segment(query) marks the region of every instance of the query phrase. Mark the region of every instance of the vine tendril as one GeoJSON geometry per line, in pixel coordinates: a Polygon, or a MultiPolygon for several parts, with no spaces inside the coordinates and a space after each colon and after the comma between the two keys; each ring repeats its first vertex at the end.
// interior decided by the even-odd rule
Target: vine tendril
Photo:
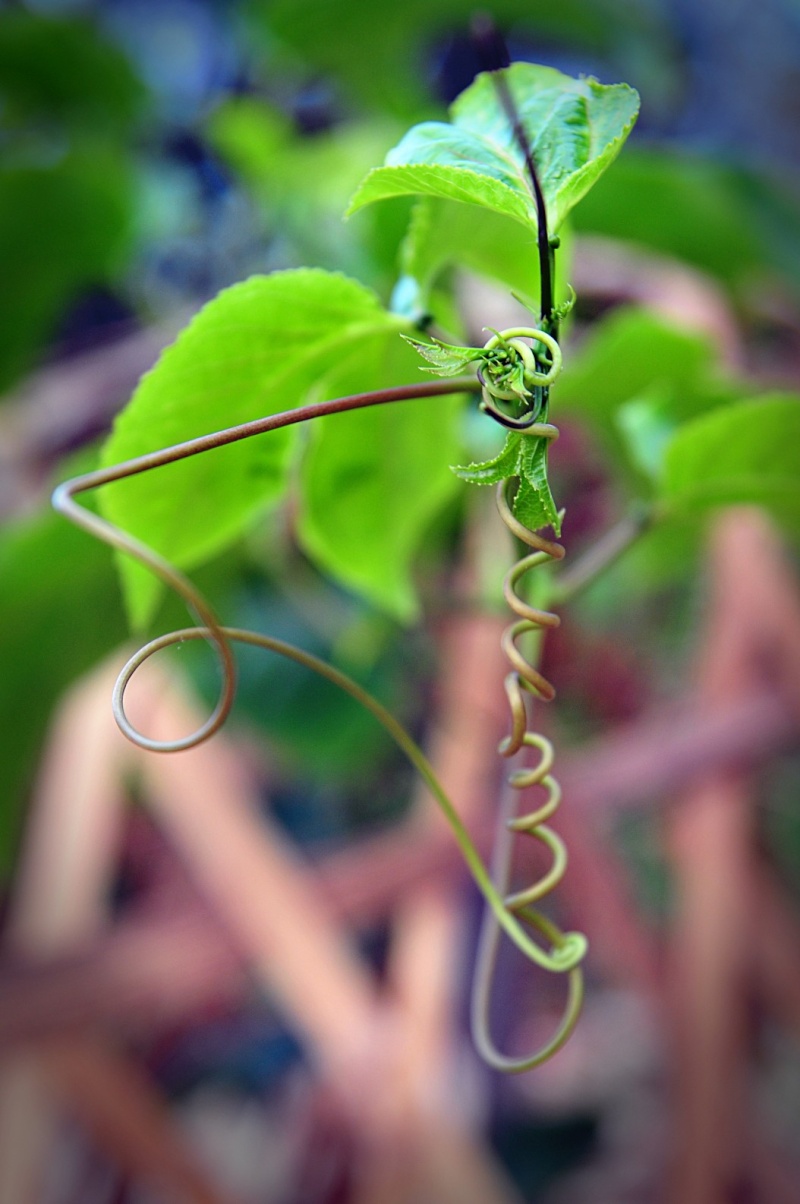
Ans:
{"type": "Polygon", "coordinates": [[[52,506],[75,524],[113,548],[131,556],[151,571],[179,595],[207,631],[206,637],[217,652],[222,673],[222,686],[218,702],[209,719],[194,732],[173,741],[153,740],[137,730],[129,721],[124,708],[125,689],[145,656],[138,660],[139,653],[125,666],[117,681],[113,694],[114,715],[119,727],[131,742],[144,749],[156,752],[175,752],[195,747],[220,730],[230,713],[236,694],[236,664],[228,637],[213,610],[191,580],[153,549],[100,516],[76,504],[75,495],[199,454],[277,429],[327,415],[375,405],[474,390],[473,377],[465,376],[447,381],[404,386],[363,393],[311,404],[228,428],[70,479],[57,487],[52,496],[52,506]]]}
{"type": "MultiPolygon", "coordinates": [[[[589,946],[582,933],[564,933],[532,906],[556,888],[566,872],[567,850],[558,836],[547,824],[561,802],[561,788],[551,773],[555,749],[546,737],[528,728],[525,692],[548,702],[556,695],[552,685],[521,652],[516,641],[528,633],[559,626],[559,616],[531,605],[516,592],[521,579],[533,568],[563,559],[564,547],[528,529],[512,513],[509,502],[510,482],[498,485],[497,503],[501,518],[511,533],[534,551],[520,558],[507,573],[504,583],[504,598],[517,619],[504,632],[500,642],[513,670],[504,680],[511,718],[511,731],[501,742],[497,751],[506,759],[514,756],[526,747],[535,748],[541,756],[532,768],[517,768],[508,775],[502,810],[503,823],[493,859],[492,877],[507,909],[549,941],[552,951],[537,963],[548,971],[569,973],[568,994],[562,1021],[555,1035],[541,1049],[520,1058],[510,1057],[497,1050],[490,1031],[491,989],[499,943],[500,929],[493,914],[487,911],[478,948],[471,1012],[473,1039],[485,1062],[507,1073],[520,1073],[539,1065],[559,1049],[569,1037],[579,1017],[583,996],[583,977],[579,965],[589,946]],[[507,894],[514,835],[518,833],[534,837],[548,849],[552,858],[550,871],[527,888],[507,894]],[[541,806],[517,816],[513,806],[514,792],[541,786],[547,793],[541,806]]],[[[558,437],[558,428],[546,423],[531,425],[525,433],[552,441],[558,437]]]]}
{"type": "Polygon", "coordinates": [[[562,353],[556,338],[544,329],[531,327],[514,327],[501,331],[496,331],[484,346],[480,366],[477,375],[482,387],[481,409],[502,425],[511,429],[536,433],[533,428],[546,402],[549,388],[562,370],[562,353]],[[509,414],[498,408],[497,403],[516,403],[521,413],[509,414]],[[544,352],[535,352],[525,340],[541,344],[544,352]],[[544,356],[548,357],[543,365],[539,362],[544,356]]]}
{"type": "MultiPolygon", "coordinates": [[[[127,738],[143,749],[165,753],[196,747],[220,729],[232,707],[236,682],[232,642],[243,642],[276,652],[303,665],[334,683],[363,705],[381,723],[425,781],[448,820],[465,861],[498,924],[525,956],[546,969],[568,968],[577,951],[566,940],[549,954],[536,944],[502,898],[456,810],[421,749],[390,712],[347,675],[313,655],[273,637],[222,625],[210,605],[189,579],[153,549],[74,501],[77,494],[240,440],[317,417],[374,405],[474,390],[477,384],[472,376],[359,394],[312,404],[230,428],[68,480],[55,489],[52,500],[54,508],[71,521],[110,546],[133,557],[178,593],[200,620],[200,625],[161,635],[138,650],[123,667],[112,694],[116,721],[127,738]],[[223,680],[219,701],[209,719],[194,732],[173,741],[154,740],[136,729],[129,721],[124,708],[125,691],[137,669],[156,652],[183,641],[200,639],[210,642],[220,658],[223,680]]],[[[549,931],[546,921],[531,921],[543,932],[549,931]]]]}

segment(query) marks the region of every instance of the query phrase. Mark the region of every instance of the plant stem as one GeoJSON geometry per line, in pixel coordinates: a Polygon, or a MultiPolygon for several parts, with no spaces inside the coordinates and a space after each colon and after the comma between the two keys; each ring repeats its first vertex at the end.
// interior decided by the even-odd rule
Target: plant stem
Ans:
{"type": "Polygon", "coordinates": [[[504,39],[490,18],[483,13],[473,19],[472,28],[473,40],[486,70],[491,72],[498,98],[512,128],[513,134],[522,153],[530,180],[537,211],[537,239],[540,269],[540,298],[542,323],[549,331],[552,318],[553,302],[552,271],[553,265],[553,252],[550,243],[545,202],[534,160],[533,152],[504,71],[510,66],[510,57],[504,39]]]}
{"type": "Polygon", "coordinates": [[[65,511],[65,500],[79,493],[267,432],[323,416],[376,405],[477,390],[479,386],[474,376],[462,376],[448,380],[409,385],[350,395],[307,405],[225,429],[140,456],[130,460],[71,479],[58,487],[53,494],[53,505],[58,510],[65,511]]]}

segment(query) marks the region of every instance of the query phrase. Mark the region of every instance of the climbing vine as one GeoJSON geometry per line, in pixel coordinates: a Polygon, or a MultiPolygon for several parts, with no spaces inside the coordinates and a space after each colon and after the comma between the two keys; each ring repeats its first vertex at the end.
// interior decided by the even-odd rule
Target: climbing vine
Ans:
{"type": "MultiPolygon", "coordinates": [[[[411,129],[357,188],[348,212],[401,195],[417,198],[390,307],[361,284],[342,275],[306,268],[252,278],[223,291],[198,314],[141,382],[102,451],[102,468],[66,482],[54,493],[55,508],[118,551],[128,612],[135,627],[151,621],[164,585],[180,594],[199,623],[148,642],[124,667],[113,698],[117,720],[130,740],[159,753],[191,747],[216,733],[231,710],[236,687],[235,642],[249,643],[289,657],[334,682],[366,706],[408,756],[441,806],[488,907],[490,920],[481,945],[472,1019],[477,1045],[492,1065],[514,1072],[537,1064],[564,1043],[579,1015],[586,940],[578,933],[564,933],[536,906],[566,871],[566,850],[549,822],[560,802],[551,743],[530,728],[525,696],[550,700],[555,690],[538,670],[531,635],[558,624],[548,599],[566,595],[621,551],[625,541],[613,537],[585,571],[546,575],[565,555],[561,544],[539,532],[549,528],[560,538],[563,516],[548,479],[548,455],[559,432],[550,420],[551,390],[558,405],[563,363],[559,329],[572,299],[556,268],[559,240],[570,212],[618,155],[636,119],[639,98],[630,87],[568,77],[550,68],[518,63],[486,71],[454,102],[448,122],[426,122],[411,129]],[[508,819],[490,875],[423,753],[385,708],[339,670],[277,639],[224,625],[185,573],[238,539],[264,507],[276,504],[297,481],[300,499],[297,536],[306,553],[324,570],[404,622],[419,613],[411,569],[425,530],[459,486],[458,480],[496,487],[501,521],[526,550],[507,575],[503,592],[515,619],[503,635],[511,729],[498,750],[506,758],[534,749],[536,764],[516,763],[508,779],[514,791],[544,791],[544,802],[508,819]],[[125,690],[135,670],[153,653],[181,641],[207,639],[218,655],[224,680],[217,706],[199,730],[167,745],[133,728],[125,712],[125,690]],[[487,1020],[497,937],[502,930],[534,964],[569,977],[563,1022],[548,1045],[523,1059],[508,1058],[494,1047],[487,1020]],[[494,331],[480,348],[438,338],[437,293],[444,267],[464,261],[479,268],[494,255],[506,282],[534,315],[530,323],[494,331]],[[486,461],[460,466],[464,407],[476,395],[485,420],[507,429],[503,450],[486,461]],[[511,834],[531,834],[550,851],[552,868],[532,886],[508,894],[511,834]],[[503,256],[506,239],[532,266],[520,292],[519,263],[503,256]],[[527,572],[541,566],[548,583],[531,604],[527,572]],[[478,214],[492,234],[486,243],[465,245],[478,214]],[[80,506],[75,497],[101,486],[99,514],[80,506]],[[439,381],[419,382],[419,357],[439,381]],[[314,418],[306,440],[295,429],[314,418]]],[[[707,398],[681,413],[648,396],[616,427],[603,412],[594,416],[606,435],[624,444],[643,497],[645,517],[627,525],[631,538],[649,523],[743,496],[757,499],[764,483],[752,470],[777,431],[797,430],[797,408],[789,398],[743,399],[709,414],[707,398]]],[[[775,487],[766,490],[776,508],[793,504],[775,487]]]]}

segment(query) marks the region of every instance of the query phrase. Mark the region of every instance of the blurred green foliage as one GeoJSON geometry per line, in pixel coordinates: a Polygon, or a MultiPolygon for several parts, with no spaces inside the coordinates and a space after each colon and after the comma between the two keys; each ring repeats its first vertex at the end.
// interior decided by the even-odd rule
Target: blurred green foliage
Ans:
{"type": "Polygon", "coordinates": [[[20,11],[0,12],[0,143],[4,151],[0,165],[0,257],[4,282],[0,295],[0,392],[8,388],[32,363],[44,341],[49,339],[66,306],[86,287],[108,281],[121,270],[132,233],[134,217],[133,178],[126,145],[146,95],[123,56],[87,22],[42,18],[20,11]]]}
{"type": "Polygon", "coordinates": [[[125,57],[87,20],[40,17],[20,9],[0,12],[0,88],[3,98],[1,125],[4,137],[15,135],[23,144],[17,148],[21,154],[38,137],[43,144],[60,136],[82,136],[88,133],[110,137],[125,135],[141,111],[146,95],[125,57]]]}
{"type": "MultiPolygon", "coordinates": [[[[333,76],[351,104],[391,112],[408,121],[439,110],[426,73],[437,42],[456,32],[466,41],[469,24],[477,9],[469,0],[410,0],[402,5],[378,6],[367,0],[350,0],[346,5],[333,0],[312,0],[299,6],[290,0],[245,0],[245,11],[270,48],[310,68],[333,76]]],[[[633,6],[625,0],[564,0],[555,6],[547,0],[499,0],[490,7],[495,22],[527,39],[538,62],[537,43],[576,45],[606,54],[620,55],[649,67],[672,50],[668,27],[658,6],[646,0],[633,6]]],[[[629,64],[618,63],[619,76],[630,77],[629,64]]]]}
{"type": "Polygon", "coordinates": [[[748,290],[762,288],[770,277],[779,277],[796,292],[800,287],[800,245],[796,191],[771,173],[759,174],[675,149],[635,147],[623,156],[613,171],[605,176],[575,213],[576,230],[616,237],[667,254],[704,270],[724,283],[739,301],[745,301],[748,290]]]}
{"type": "Polygon", "coordinates": [[[0,167],[0,259],[3,265],[3,290],[0,294],[0,389],[9,388],[31,364],[67,305],[79,296],[83,288],[112,278],[119,269],[130,237],[132,220],[131,177],[124,158],[113,145],[98,145],[69,152],[51,166],[0,167]]]}

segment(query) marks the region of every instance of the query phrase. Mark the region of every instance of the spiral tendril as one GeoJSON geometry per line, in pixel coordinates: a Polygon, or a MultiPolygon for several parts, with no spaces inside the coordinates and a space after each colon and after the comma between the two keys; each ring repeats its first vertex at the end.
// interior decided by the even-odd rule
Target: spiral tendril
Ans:
{"type": "Polygon", "coordinates": [[[531,430],[545,406],[549,387],[559,374],[562,364],[562,354],[556,338],[546,330],[530,327],[514,327],[501,331],[495,331],[484,346],[481,365],[477,374],[482,387],[481,409],[505,427],[523,432],[531,430]],[[497,404],[501,405],[511,403],[518,412],[509,414],[497,404]],[[529,346],[529,342],[541,345],[536,349],[529,346]]]}
{"type": "MultiPolygon", "coordinates": [[[[538,748],[543,756],[535,770],[516,770],[509,780],[516,789],[539,783],[548,790],[548,799],[540,809],[512,822],[513,829],[527,832],[546,844],[553,854],[553,867],[547,877],[528,890],[503,897],[505,868],[490,874],[453,805],[423,752],[394,716],[352,679],[326,662],[287,643],[258,633],[223,626],[201,593],[188,578],[152,548],[76,502],[76,495],[234,442],[317,417],[363,407],[475,389],[474,378],[464,377],[447,381],[388,389],[315,403],[223,430],[68,480],[54,490],[53,507],[84,530],[147,567],[182,598],[201,625],[161,635],[135,652],[121,671],[113,692],[113,711],[119,727],[131,742],[146,750],[165,753],[189,749],[202,743],[222,727],[234,703],[236,672],[232,643],[242,642],[286,656],[326,678],[353,697],[381,723],[424,780],[445,815],[470,872],[488,904],[492,925],[488,941],[496,947],[501,929],[527,958],[546,970],[569,972],[569,998],[562,1026],[547,1047],[525,1063],[503,1057],[494,1048],[481,1017],[487,1014],[494,954],[490,946],[482,958],[485,971],[476,986],[478,1019],[475,1025],[475,1041],[488,1062],[505,1070],[523,1070],[543,1060],[566,1040],[576,1021],[582,994],[580,971],[575,968],[585,952],[585,940],[579,933],[564,934],[530,905],[551,889],[562,874],[566,858],[562,843],[544,824],[558,805],[559,789],[549,774],[553,750],[543,737],[527,731],[523,688],[552,698],[552,687],[522,656],[514,642],[526,630],[558,623],[556,617],[527,605],[514,593],[517,580],[534,563],[563,556],[563,549],[531,533],[514,518],[503,495],[500,499],[501,514],[512,531],[537,551],[513,568],[506,581],[506,598],[520,618],[505,634],[503,645],[515,671],[505,681],[512,715],[512,732],[501,744],[500,752],[509,757],[525,744],[538,748]],[[219,658],[222,675],[221,693],[210,717],[195,731],[172,741],[155,740],[135,728],[125,711],[125,691],[138,668],[155,653],[177,643],[202,639],[211,644],[219,658]],[[531,927],[552,946],[548,952],[530,937],[531,927]]],[[[557,428],[540,423],[528,427],[531,434],[555,439],[557,428]]],[[[526,331],[502,332],[499,337],[535,337],[526,331]]]]}
{"type": "MultiPolygon", "coordinates": [[[[509,1057],[498,1050],[490,1034],[491,989],[501,932],[495,916],[487,910],[479,944],[472,1002],[472,1026],[474,1042],[485,1060],[497,1069],[513,1073],[531,1069],[553,1055],[570,1036],[580,1013],[583,995],[583,978],[579,965],[588,948],[586,937],[577,932],[563,933],[533,906],[554,890],[563,877],[567,866],[567,851],[560,837],[547,825],[561,802],[561,788],[551,772],[555,750],[547,737],[529,729],[525,693],[550,702],[556,690],[519,648],[518,641],[527,635],[559,626],[559,616],[532,605],[517,593],[521,581],[532,568],[562,560],[565,548],[527,528],[512,512],[510,501],[513,478],[498,485],[497,504],[502,520],[513,535],[532,550],[517,561],[507,573],[503,587],[504,599],[516,618],[504,631],[500,643],[512,669],[504,683],[510,711],[511,731],[499,744],[499,755],[510,759],[527,747],[537,749],[540,759],[532,768],[517,768],[509,774],[502,807],[503,825],[493,861],[492,876],[506,909],[539,933],[550,945],[549,953],[542,951],[537,963],[546,970],[568,974],[568,994],[561,1025],[548,1043],[525,1057],[509,1057]],[[526,888],[508,893],[514,834],[529,835],[544,845],[551,855],[551,867],[545,875],[526,888]],[[540,786],[547,793],[541,806],[516,816],[513,793],[540,786]]],[[[559,433],[553,424],[535,421],[536,407],[533,420],[521,428],[524,435],[555,441],[559,433]]],[[[497,336],[514,347],[520,336],[534,338],[531,330],[514,328],[497,336]]],[[[562,357],[552,351],[548,385],[559,370],[562,357]]],[[[494,399],[501,395],[485,377],[483,387],[494,399]]],[[[535,332],[548,347],[556,341],[542,331],[535,332]]],[[[539,403],[546,411],[546,398],[539,403]]]]}

